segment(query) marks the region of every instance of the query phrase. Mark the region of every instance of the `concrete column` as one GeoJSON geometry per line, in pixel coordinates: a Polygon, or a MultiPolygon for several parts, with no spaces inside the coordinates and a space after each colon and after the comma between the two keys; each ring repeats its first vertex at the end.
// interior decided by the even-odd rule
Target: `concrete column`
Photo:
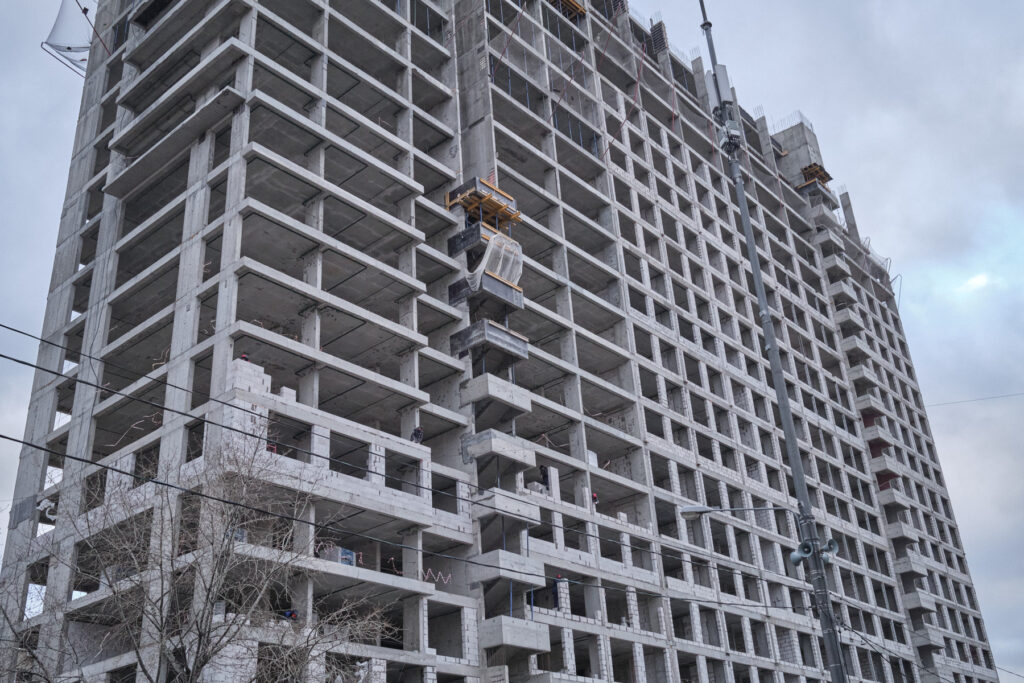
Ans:
{"type": "Polygon", "coordinates": [[[638,643],[632,643],[632,669],[634,681],[647,681],[646,663],[644,655],[643,646],[638,643]]]}
{"type": "Polygon", "coordinates": [[[383,445],[372,443],[368,445],[368,458],[366,478],[367,482],[376,486],[384,486],[386,482],[385,477],[386,464],[385,461],[385,449],[383,445]]]}
{"type": "Polygon", "coordinates": [[[403,600],[403,625],[404,649],[408,651],[425,652],[427,647],[427,599],[419,596],[413,596],[403,600]]]}
{"type": "Polygon", "coordinates": [[[573,630],[566,628],[561,628],[561,643],[563,659],[566,673],[570,675],[576,675],[577,671],[575,657],[573,634],[573,630]]]}

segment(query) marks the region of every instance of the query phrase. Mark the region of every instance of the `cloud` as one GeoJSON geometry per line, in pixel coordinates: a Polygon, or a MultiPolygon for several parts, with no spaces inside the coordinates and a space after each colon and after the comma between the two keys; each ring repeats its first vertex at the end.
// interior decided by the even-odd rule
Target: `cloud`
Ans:
{"type": "Polygon", "coordinates": [[[990,279],[987,273],[980,273],[970,278],[959,288],[964,291],[974,291],[985,287],[990,284],[990,279]]]}

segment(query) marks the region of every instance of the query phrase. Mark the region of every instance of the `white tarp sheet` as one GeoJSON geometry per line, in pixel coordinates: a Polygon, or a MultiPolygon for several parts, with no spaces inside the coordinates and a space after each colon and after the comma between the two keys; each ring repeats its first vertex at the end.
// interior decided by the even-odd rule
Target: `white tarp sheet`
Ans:
{"type": "Polygon", "coordinates": [[[95,21],[97,0],[62,0],[57,17],[49,34],[44,42],[50,51],[77,70],[84,73],[92,40],[94,33],[89,21],[95,21]]]}
{"type": "Polygon", "coordinates": [[[501,233],[496,233],[490,237],[481,262],[468,278],[468,282],[472,290],[478,290],[484,272],[488,272],[513,285],[517,285],[522,273],[523,258],[521,244],[501,233]]]}

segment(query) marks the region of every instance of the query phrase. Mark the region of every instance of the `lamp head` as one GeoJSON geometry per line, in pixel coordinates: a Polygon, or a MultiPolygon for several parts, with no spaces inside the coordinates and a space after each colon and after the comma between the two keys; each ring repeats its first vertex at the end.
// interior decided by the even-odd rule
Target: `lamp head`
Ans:
{"type": "Polygon", "coordinates": [[[692,506],[684,506],[680,508],[680,515],[684,521],[693,521],[705,514],[714,511],[714,508],[703,505],[696,505],[692,506]]]}

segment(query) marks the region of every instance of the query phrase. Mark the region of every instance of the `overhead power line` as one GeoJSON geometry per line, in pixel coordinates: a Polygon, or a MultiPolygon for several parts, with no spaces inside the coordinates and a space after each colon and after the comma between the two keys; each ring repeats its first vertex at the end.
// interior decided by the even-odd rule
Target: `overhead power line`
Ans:
{"type": "MultiPolygon", "coordinates": [[[[314,529],[337,532],[365,540],[447,560],[462,562],[470,565],[510,572],[526,577],[584,585],[584,582],[574,580],[561,575],[554,576],[543,573],[538,573],[461,557],[438,551],[432,551],[396,541],[392,541],[362,532],[347,530],[335,524],[321,523],[237,501],[143,475],[106,464],[94,462],[88,459],[63,453],[19,438],[0,433],[0,438],[30,448],[85,464],[93,465],[114,473],[129,477],[142,483],[150,483],[177,491],[184,495],[193,496],[221,504],[235,506],[259,514],[277,518],[288,522],[304,524],[314,529]]],[[[696,603],[740,607],[747,609],[779,609],[792,611],[790,607],[771,605],[765,603],[716,600],[688,596],[683,600],[696,603]]],[[[664,595],[637,589],[635,594],[647,597],[660,598],[664,595]]],[[[601,586],[606,590],[628,593],[628,587],[601,586]]]]}
{"type": "MultiPolygon", "coordinates": [[[[190,412],[171,408],[157,401],[146,399],[120,391],[107,388],[97,383],[67,375],[30,362],[0,353],[0,358],[45,372],[119,396],[131,401],[136,401],[157,409],[167,411],[213,427],[219,427],[238,434],[270,443],[275,441],[266,435],[256,433],[199,416],[193,416],[190,412]]],[[[501,513],[521,521],[529,523],[532,519],[477,500],[415,482],[409,482],[399,476],[377,473],[386,479],[395,479],[415,488],[450,497],[456,500],[501,513]]],[[[678,550],[679,556],[641,546],[626,544],[629,549],[695,566],[705,566],[691,559],[685,559],[680,555],[684,553],[711,562],[722,562],[719,558],[684,549],[678,550]]],[[[761,572],[792,580],[797,578],[783,572],[766,568],[752,567],[748,573],[738,568],[718,566],[719,571],[723,569],[735,575],[750,576],[750,572],[761,572]]],[[[600,535],[568,527],[551,521],[547,525],[584,538],[602,539],[600,535]]],[[[518,502],[521,498],[499,488],[486,489],[464,482],[471,489],[481,492],[491,492],[518,502]]],[[[259,412],[211,397],[210,400],[251,415],[264,418],[259,412]]],[[[320,454],[298,446],[288,446],[296,452],[332,462],[331,456],[320,454]]],[[[346,467],[359,471],[371,473],[368,467],[345,463],[346,467]]],[[[0,327],[27,334],[1,323],[0,327]]],[[[186,392],[193,393],[188,389],[177,387],[186,392]]],[[[168,386],[175,386],[165,382],[161,382],[168,386]]]]}
{"type": "Polygon", "coordinates": [[[925,408],[936,407],[964,404],[991,400],[1016,397],[1024,396],[1024,392],[1013,393],[973,398],[954,401],[931,404],[927,404],[925,408]]]}

